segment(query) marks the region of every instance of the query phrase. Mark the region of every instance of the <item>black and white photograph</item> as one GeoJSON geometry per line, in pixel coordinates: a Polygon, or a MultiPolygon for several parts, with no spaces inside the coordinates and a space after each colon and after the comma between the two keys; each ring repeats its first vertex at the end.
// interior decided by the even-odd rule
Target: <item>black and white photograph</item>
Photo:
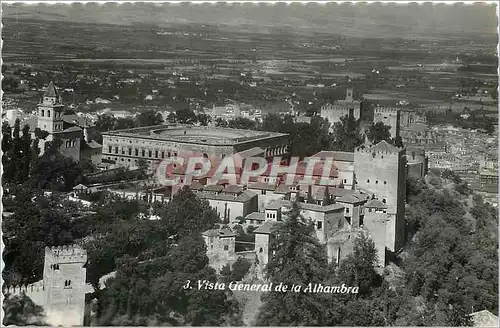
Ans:
{"type": "Polygon", "coordinates": [[[499,327],[498,146],[498,2],[487,2],[283,2],[127,2],[1,1],[1,157],[2,326],[151,326],[372,327],[376,326],[499,327]]]}

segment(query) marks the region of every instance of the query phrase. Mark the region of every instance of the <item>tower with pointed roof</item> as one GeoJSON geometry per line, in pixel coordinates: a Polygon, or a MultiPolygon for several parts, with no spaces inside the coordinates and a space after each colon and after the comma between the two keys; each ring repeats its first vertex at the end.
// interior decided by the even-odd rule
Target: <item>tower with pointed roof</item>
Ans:
{"type": "Polygon", "coordinates": [[[42,130],[47,131],[49,134],[48,140],[52,140],[53,134],[59,132],[63,130],[63,121],[62,117],[64,113],[64,106],[53,82],[50,82],[49,86],[43,95],[41,102],[38,106],[37,119],[38,117],[37,127],[42,130]]]}
{"type": "Polygon", "coordinates": [[[59,150],[64,155],[72,158],[76,161],[79,161],[81,153],[80,148],[80,142],[83,136],[83,132],[81,128],[77,126],[65,127],[65,122],[63,118],[65,107],[54,83],[51,81],[43,95],[37,111],[37,126],[40,130],[48,132],[48,136],[44,139],[39,141],[40,154],[43,154],[46,146],[46,142],[55,140],[57,138],[62,142],[59,150]]]}
{"type": "Polygon", "coordinates": [[[386,247],[391,251],[397,251],[403,246],[404,240],[404,212],[406,188],[406,174],[404,153],[404,149],[396,147],[385,141],[382,141],[377,144],[372,146],[368,145],[364,145],[357,148],[354,155],[354,170],[356,177],[356,189],[368,190],[373,194],[374,198],[386,206],[387,215],[389,219],[386,223],[386,247]]]}

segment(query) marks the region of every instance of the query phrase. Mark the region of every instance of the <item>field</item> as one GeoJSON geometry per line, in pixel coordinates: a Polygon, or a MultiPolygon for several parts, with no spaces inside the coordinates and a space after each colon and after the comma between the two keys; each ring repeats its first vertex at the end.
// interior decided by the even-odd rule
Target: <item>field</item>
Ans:
{"type": "MultiPolygon", "coordinates": [[[[355,86],[355,95],[373,103],[394,106],[405,99],[412,106],[449,106],[454,94],[471,90],[471,84],[494,90],[497,58],[490,56],[495,45],[485,38],[471,47],[471,38],[454,36],[448,40],[432,40],[376,39],[356,37],[347,38],[325,33],[301,33],[280,29],[259,33],[252,33],[243,29],[199,24],[171,24],[165,27],[142,25],[127,26],[6,18],[4,22],[3,38],[4,42],[3,57],[6,67],[27,65],[38,73],[37,77],[27,76],[31,89],[41,89],[52,79],[62,88],[71,88],[75,91],[66,97],[78,108],[93,110],[85,102],[100,97],[107,99],[117,98],[108,107],[125,106],[132,108],[151,106],[160,110],[183,107],[185,102],[194,102],[206,107],[222,106],[229,101],[243,102],[258,107],[265,112],[280,112],[289,109],[288,99],[295,98],[301,111],[317,111],[321,104],[342,98],[347,83],[355,86]],[[153,89],[159,91],[149,100],[143,100],[151,94],[153,89]],[[180,75],[185,76],[185,81],[178,81],[180,75]]],[[[13,67],[12,77],[22,78],[13,67]]]]}

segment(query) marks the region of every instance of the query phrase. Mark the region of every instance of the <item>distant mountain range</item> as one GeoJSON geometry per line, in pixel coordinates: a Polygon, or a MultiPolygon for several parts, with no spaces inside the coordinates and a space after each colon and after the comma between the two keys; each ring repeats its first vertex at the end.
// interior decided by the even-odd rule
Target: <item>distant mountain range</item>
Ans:
{"type": "Polygon", "coordinates": [[[437,38],[449,35],[477,35],[488,36],[496,34],[497,18],[494,5],[478,4],[471,5],[417,4],[330,4],[326,5],[316,4],[271,5],[263,4],[198,4],[194,5],[184,4],[92,4],[52,5],[2,4],[3,17],[13,19],[32,19],[118,25],[149,24],[160,27],[165,27],[175,24],[203,24],[218,25],[222,28],[246,30],[250,32],[268,33],[276,29],[294,29],[303,33],[314,32],[328,33],[362,37],[386,37],[419,39],[428,37],[437,38]]]}

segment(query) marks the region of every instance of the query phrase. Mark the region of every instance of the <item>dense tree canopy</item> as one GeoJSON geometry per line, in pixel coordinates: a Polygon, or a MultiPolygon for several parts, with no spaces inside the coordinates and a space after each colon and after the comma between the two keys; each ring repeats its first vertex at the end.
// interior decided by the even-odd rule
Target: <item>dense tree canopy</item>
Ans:
{"type": "Polygon", "coordinates": [[[363,137],[360,131],[360,122],[351,116],[345,116],[340,118],[340,122],[335,122],[333,125],[333,144],[332,149],[340,151],[353,152],[356,147],[360,146],[364,142],[363,137]]]}
{"type": "Polygon", "coordinates": [[[374,144],[376,144],[383,140],[391,142],[391,135],[390,131],[391,127],[387,125],[386,125],[382,122],[378,122],[373,124],[372,124],[367,132],[367,136],[370,141],[374,144]]]}

